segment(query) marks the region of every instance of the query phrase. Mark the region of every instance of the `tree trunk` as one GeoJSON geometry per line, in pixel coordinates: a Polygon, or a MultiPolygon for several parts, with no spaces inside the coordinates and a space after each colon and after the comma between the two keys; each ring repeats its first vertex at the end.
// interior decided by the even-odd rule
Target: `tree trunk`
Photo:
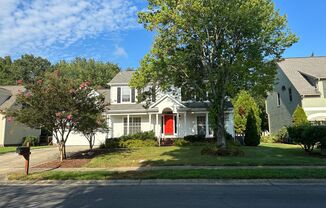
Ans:
{"type": "Polygon", "coordinates": [[[66,151],[66,146],[64,142],[63,145],[63,159],[66,159],[67,158],[66,151]]]}
{"type": "Polygon", "coordinates": [[[217,134],[216,132],[217,146],[218,146],[222,148],[225,148],[226,146],[225,132],[224,121],[224,111],[219,113],[218,112],[217,118],[218,116],[217,123],[217,134]]]}
{"type": "Polygon", "coordinates": [[[220,94],[216,96],[212,104],[210,112],[214,123],[214,135],[217,142],[217,146],[221,148],[225,148],[226,146],[225,133],[225,129],[224,122],[225,124],[224,117],[224,104],[225,100],[224,93],[220,92],[220,94]]]}
{"type": "Polygon", "coordinates": [[[65,143],[61,142],[59,144],[59,153],[60,161],[62,162],[64,158],[64,144],[65,143]]]}

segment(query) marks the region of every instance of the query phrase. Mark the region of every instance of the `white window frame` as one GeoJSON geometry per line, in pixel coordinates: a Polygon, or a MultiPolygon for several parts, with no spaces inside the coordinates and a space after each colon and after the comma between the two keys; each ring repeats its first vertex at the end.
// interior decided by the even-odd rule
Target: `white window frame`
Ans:
{"type": "Polygon", "coordinates": [[[131,103],[131,88],[127,87],[121,87],[121,103],[131,103]],[[129,100],[127,101],[124,100],[124,96],[129,96],[129,100]]]}
{"type": "MultiPolygon", "coordinates": [[[[141,116],[130,116],[129,119],[129,134],[133,134],[141,132],[141,116]],[[137,121],[139,118],[139,122],[137,121]]],[[[123,135],[128,135],[128,117],[124,117],[123,120],[123,135]]]]}

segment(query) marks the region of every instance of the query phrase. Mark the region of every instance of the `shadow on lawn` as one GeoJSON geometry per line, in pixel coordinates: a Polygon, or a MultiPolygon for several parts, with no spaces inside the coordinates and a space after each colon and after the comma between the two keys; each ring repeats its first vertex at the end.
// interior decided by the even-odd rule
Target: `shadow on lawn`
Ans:
{"type": "MultiPolygon", "coordinates": [[[[160,156],[166,159],[149,159],[142,162],[140,167],[153,166],[189,165],[196,166],[252,166],[271,165],[275,166],[282,165],[326,165],[326,157],[321,156],[316,149],[314,154],[309,154],[300,148],[291,145],[279,144],[279,146],[275,145],[261,145],[257,147],[239,146],[244,152],[244,156],[223,156],[201,155],[201,151],[206,145],[198,146],[184,146],[168,151],[162,152],[160,156]]],[[[159,147],[163,149],[167,147],[159,147]]]]}

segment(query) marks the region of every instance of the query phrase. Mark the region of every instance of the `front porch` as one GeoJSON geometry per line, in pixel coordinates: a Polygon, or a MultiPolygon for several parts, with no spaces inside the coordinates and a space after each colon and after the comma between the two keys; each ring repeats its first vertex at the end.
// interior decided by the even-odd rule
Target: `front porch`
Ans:
{"type": "MultiPolygon", "coordinates": [[[[178,138],[183,137],[189,135],[202,135],[208,138],[213,136],[213,132],[210,128],[209,119],[209,115],[207,111],[199,112],[174,112],[167,108],[163,113],[158,113],[138,114],[134,113],[119,115],[109,115],[109,120],[108,120],[110,129],[109,134],[109,138],[115,138],[123,136],[140,132],[150,131],[154,132],[156,137],[164,139],[165,138],[178,138]]],[[[226,123],[225,123],[227,131],[231,134],[233,134],[232,118],[232,114],[226,114],[226,123]]]]}

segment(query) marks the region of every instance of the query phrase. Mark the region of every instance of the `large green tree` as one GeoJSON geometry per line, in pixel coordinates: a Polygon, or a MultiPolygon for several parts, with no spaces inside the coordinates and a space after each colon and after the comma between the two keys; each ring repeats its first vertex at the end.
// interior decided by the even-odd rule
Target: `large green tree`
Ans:
{"type": "Polygon", "coordinates": [[[20,57],[20,58],[15,60],[12,65],[11,69],[13,76],[14,81],[21,80],[23,80],[25,84],[26,83],[30,83],[34,82],[36,77],[42,76],[48,71],[52,71],[51,63],[45,58],[39,57],[37,57],[33,55],[25,54],[20,57]]]}
{"type": "Polygon", "coordinates": [[[131,85],[138,88],[143,88],[149,83],[154,83],[163,88],[169,86],[183,87],[201,95],[211,102],[210,113],[212,124],[218,145],[225,146],[224,125],[224,110],[226,97],[235,95],[241,89],[252,89],[261,94],[271,89],[275,74],[275,61],[279,59],[286,48],[292,45],[298,39],[288,30],[286,17],[279,14],[271,0],[152,0],[148,0],[148,9],[139,13],[139,20],[147,30],[156,31],[156,37],[151,51],[143,60],[141,66],[133,78],[131,85]]]}
{"type": "Polygon", "coordinates": [[[12,66],[12,60],[10,56],[5,56],[7,57],[0,57],[0,85],[11,85],[15,83],[14,77],[12,71],[11,72],[12,66]]]}
{"type": "Polygon", "coordinates": [[[107,84],[120,70],[119,66],[108,62],[106,63],[100,61],[96,61],[93,59],[88,59],[76,57],[73,61],[69,62],[63,60],[58,62],[54,67],[60,69],[63,76],[66,76],[76,80],[78,82],[90,81],[93,86],[108,88],[107,84]]]}
{"type": "Polygon", "coordinates": [[[10,56],[8,56],[1,58],[0,56],[0,85],[16,85],[18,80],[20,80],[25,83],[29,83],[34,82],[36,77],[44,75],[46,71],[52,71],[52,66],[50,62],[45,58],[37,57],[33,55],[26,54],[13,61],[10,56]]]}

